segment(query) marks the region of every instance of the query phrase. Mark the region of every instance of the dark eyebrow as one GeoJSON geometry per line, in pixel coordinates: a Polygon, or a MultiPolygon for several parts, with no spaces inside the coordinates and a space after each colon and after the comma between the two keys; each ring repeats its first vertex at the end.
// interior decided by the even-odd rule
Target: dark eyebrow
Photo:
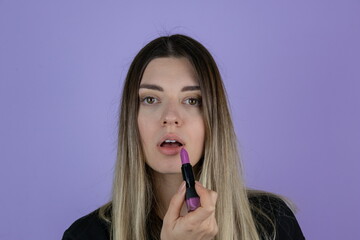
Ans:
{"type": "Polygon", "coordinates": [[[163,91],[163,88],[157,85],[147,84],[141,84],[140,87],[140,89],[143,88],[154,90],[163,91]]]}
{"type": "Polygon", "coordinates": [[[181,91],[183,92],[186,91],[193,91],[200,90],[200,86],[187,86],[183,87],[181,91]]]}
{"type": "MultiPolygon", "coordinates": [[[[157,85],[149,84],[142,84],[141,83],[140,88],[152,89],[150,90],[164,91],[163,88],[157,85]]],[[[200,86],[186,86],[182,88],[181,92],[189,91],[193,91],[200,90],[200,86]]]]}

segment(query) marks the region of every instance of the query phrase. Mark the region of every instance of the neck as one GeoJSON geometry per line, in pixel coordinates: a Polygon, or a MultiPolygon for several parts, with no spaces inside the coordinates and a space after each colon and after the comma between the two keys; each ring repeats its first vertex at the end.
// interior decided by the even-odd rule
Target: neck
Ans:
{"type": "MultiPolygon", "coordinates": [[[[155,209],[158,216],[162,219],[163,219],[166,213],[170,203],[171,199],[177,191],[183,180],[182,177],[182,173],[164,174],[153,172],[154,191],[156,202],[156,209],[155,209]]],[[[184,202],[180,215],[182,216],[186,215],[187,211],[186,207],[184,202]]]]}

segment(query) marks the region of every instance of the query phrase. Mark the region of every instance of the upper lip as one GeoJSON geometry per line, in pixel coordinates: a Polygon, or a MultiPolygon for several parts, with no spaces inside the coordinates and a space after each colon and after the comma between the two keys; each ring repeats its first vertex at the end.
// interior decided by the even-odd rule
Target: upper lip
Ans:
{"type": "Polygon", "coordinates": [[[167,134],[161,138],[157,145],[159,146],[166,140],[175,140],[180,143],[184,146],[185,144],[183,140],[178,136],[175,134],[167,134]]]}

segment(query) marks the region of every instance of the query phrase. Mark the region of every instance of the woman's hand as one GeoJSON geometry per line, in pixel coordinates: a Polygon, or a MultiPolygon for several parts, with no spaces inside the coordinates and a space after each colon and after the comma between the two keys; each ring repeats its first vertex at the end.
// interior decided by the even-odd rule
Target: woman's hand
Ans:
{"type": "Polygon", "coordinates": [[[217,193],[205,188],[198,182],[196,182],[195,187],[196,191],[200,198],[201,206],[194,211],[190,212],[181,218],[180,213],[185,197],[185,182],[183,182],[178,191],[171,199],[168,210],[164,217],[161,233],[161,240],[181,240],[185,239],[200,240],[213,239],[218,232],[218,228],[215,216],[215,207],[217,199],[217,193]]]}

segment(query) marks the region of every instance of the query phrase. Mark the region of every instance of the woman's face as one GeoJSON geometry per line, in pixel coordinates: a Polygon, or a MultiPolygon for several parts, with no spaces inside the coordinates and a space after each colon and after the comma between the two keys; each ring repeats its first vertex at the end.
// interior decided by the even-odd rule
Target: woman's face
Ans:
{"type": "Polygon", "coordinates": [[[205,133],[205,128],[201,108],[201,91],[192,66],[186,58],[156,58],[149,63],[145,70],[140,84],[139,95],[140,103],[138,117],[138,125],[141,137],[141,142],[145,155],[147,164],[156,172],[165,174],[170,173],[181,173],[181,168],[180,151],[183,146],[189,153],[190,161],[193,166],[199,161],[203,154],[205,133]]]}

